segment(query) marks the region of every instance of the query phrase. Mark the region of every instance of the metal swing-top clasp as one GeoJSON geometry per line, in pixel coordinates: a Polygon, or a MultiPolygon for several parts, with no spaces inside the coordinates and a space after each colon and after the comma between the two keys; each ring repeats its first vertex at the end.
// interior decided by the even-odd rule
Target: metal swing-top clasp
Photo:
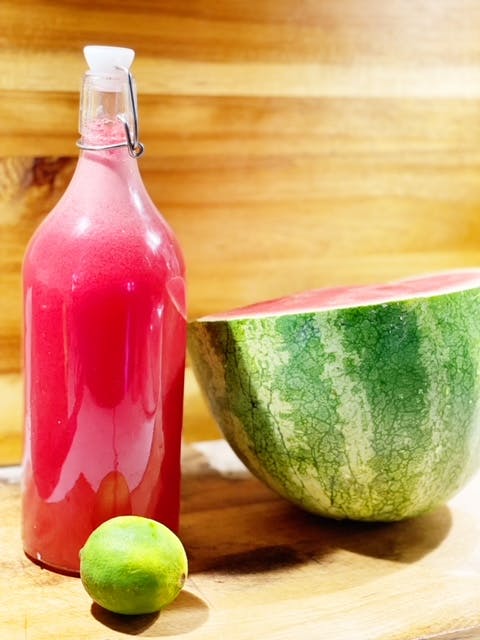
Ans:
{"type": "Polygon", "coordinates": [[[121,121],[124,126],[127,141],[123,142],[103,145],[89,145],[84,143],[81,139],[77,141],[77,147],[83,150],[97,151],[124,147],[128,147],[129,155],[134,158],[138,158],[142,156],[144,152],[144,145],[138,139],[138,119],[133,78],[131,73],[128,68],[120,66],[116,66],[116,68],[125,72],[128,80],[128,90],[130,106],[132,112],[133,124],[133,132],[125,115],[121,114],[117,115],[118,120],[121,121]]]}

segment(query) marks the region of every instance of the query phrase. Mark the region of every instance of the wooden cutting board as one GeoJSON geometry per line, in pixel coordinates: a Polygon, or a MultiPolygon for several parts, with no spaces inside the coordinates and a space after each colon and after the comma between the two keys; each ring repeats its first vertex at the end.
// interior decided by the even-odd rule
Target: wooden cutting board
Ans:
{"type": "Polygon", "coordinates": [[[0,637],[10,640],[109,640],[134,636],[153,638],[253,640],[302,640],[326,638],[334,640],[415,640],[426,638],[441,640],[472,640],[480,638],[480,476],[446,506],[429,515],[402,523],[377,525],[329,521],[306,514],[277,497],[239,466],[223,440],[189,446],[184,451],[183,515],[181,534],[190,559],[190,576],[180,597],[160,614],[130,618],[111,614],[92,604],[78,579],[46,571],[28,561],[22,553],[19,527],[20,511],[18,482],[0,482],[0,637]]]}

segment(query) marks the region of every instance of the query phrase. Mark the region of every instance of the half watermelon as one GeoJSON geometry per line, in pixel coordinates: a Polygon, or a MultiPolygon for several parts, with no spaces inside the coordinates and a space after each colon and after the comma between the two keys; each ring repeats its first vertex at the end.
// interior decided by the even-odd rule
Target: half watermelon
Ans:
{"type": "Polygon", "coordinates": [[[375,521],[394,521],[424,513],[445,502],[467,482],[480,463],[480,269],[436,274],[385,285],[314,290],[202,318],[189,323],[189,351],[194,371],[214,416],[231,447],[250,470],[276,492],[305,509],[328,517],[375,521]]]}

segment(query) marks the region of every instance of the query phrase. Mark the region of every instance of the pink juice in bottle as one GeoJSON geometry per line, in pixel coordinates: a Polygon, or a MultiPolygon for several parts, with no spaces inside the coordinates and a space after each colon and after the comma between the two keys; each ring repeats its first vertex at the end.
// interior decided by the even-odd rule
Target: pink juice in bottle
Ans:
{"type": "MultiPolygon", "coordinates": [[[[82,150],[73,179],[60,201],[38,229],[29,245],[24,262],[25,388],[25,440],[23,494],[23,536],[25,553],[46,566],[76,573],[79,568],[79,551],[93,529],[106,519],[121,514],[136,514],[155,518],[176,531],[179,519],[180,459],[186,331],[184,264],[176,239],[146,193],[132,148],[111,146],[125,143],[125,126],[117,115],[128,111],[128,74],[112,65],[112,70],[88,73],[84,89],[81,133],[84,147],[111,147],[106,149],[82,150]]],[[[117,48],[104,48],[109,56],[122,55],[117,48]]]]}

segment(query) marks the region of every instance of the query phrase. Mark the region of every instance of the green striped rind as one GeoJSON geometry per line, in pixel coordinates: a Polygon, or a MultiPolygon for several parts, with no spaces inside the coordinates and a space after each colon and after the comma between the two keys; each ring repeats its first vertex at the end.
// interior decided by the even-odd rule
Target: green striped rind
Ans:
{"type": "Polygon", "coordinates": [[[309,511],[332,517],[366,520],[398,520],[428,511],[451,497],[478,468],[480,453],[480,289],[368,306],[283,316],[219,321],[192,322],[189,327],[189,349],[195,372],[216,419],[229,443],[248,468],[275,491],[309,511]]]}

